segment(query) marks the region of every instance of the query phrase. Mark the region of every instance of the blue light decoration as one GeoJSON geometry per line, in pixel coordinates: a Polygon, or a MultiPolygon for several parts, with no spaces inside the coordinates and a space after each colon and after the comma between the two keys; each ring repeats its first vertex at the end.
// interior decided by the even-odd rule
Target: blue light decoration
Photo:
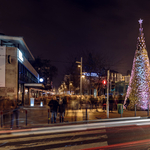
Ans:
{"type": "Polygon", "coordinates": [[[33,108],[34,104],[34,98],[30,98],[30,106],[32,106],[33,108]]]}
{"type": "Polygon", "coordinates": [[[146,48],[145,40],[143,31],[142,24],[143,20],[141,18],[139,21],[140,26],[139,31],[139,36],[137,40],[137,49],[136,49],[134,58],[133,63],[130,80],[126,95],[124,104],[126,104],[126,101],[128,97],[130,101],[128,108],[132,110],[136,104],[137,109],[142,110],[146,110],[148,107],[148,102],[150,99],[150,73],[149,60],[146,48]]]}
{"type": "Polygon", "coordinates": [[[98,77],[98,74],[96,73],[82,73],[86,76],[97,77],[98,77]]]}
{"type": "Polygon", "coordinates": [[[43,102],[41,100],[40,105],[42,108],[43,106],[43,102]]]}

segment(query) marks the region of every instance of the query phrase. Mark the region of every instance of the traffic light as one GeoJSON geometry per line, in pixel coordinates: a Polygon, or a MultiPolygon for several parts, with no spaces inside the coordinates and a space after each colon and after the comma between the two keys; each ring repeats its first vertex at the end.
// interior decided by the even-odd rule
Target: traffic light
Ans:
{"type": "Polygon", "coordinates": [[[102,81],[103,85],[106,85],[107,81],[106,83],[106,80],[104,80],[102,81]]]}
{"type": "Polygon", "coordinates": [[[106,80],[102,80],[102,86],[105,90],[107,82],[106,80]]]}

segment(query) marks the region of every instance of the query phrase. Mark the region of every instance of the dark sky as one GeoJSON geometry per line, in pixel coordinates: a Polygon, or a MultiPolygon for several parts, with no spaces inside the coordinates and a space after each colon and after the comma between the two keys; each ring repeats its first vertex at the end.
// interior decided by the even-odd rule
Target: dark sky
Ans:
{"type": "Polygon", "coordinates": [[[54,81],[54,85],[57,85],[62,79],[65,69],[67,65],[68,57],[73,56],[80,55],[81,51],[88,50],[98,53],[104,53],[111,56],[113,61],[121,61],[121,63],[116,64],[114,69],[126,75],[127,70],[131,69],[137,41],[139,24],[138,23],[138,19],[142,18],[143,20],[144,33],[146,38],[146,42],[148,53],[150,52],[150,1],[148,0],[75,0],[5,0],[0,0],[0,32],[7,35],[18,36],[23,36],[25,41],[34,57],[41,56],[44,58],[50,59],[52,64],[58,67],[58,77],[54,81]]]}

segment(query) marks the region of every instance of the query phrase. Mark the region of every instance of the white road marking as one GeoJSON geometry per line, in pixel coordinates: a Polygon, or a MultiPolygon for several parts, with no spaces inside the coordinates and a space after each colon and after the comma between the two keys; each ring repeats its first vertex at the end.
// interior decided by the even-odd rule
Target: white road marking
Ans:
{"type": "Polygon", "coordinates": [[[14,136],[9,136],[9,135],[5,138],[9,137],[13,137],[11,139],[7,139],[3,140],[1,138],[0,143],[9,142],[14,142],[18,141],[16,142],[23,141],[38,140],[42,139],[51,138],[55,138],[60,137],[64,138],[68,136],[72,136],[72,135],[76,136],[89,134],[93,134],[97,133],[97,134],[101,133],[105,133],[107,131],[105,130],[98,130],[94,131],[95,130],[91,131],[86,131],[82,132],[84,131],[80,132],[70,133],[58,134],[46,135],[40,136],[26,137],[19,138],[19,136],[17,139],[13,139],[14,136]]]}
{"type": "Polygon", "coordinates": [[[91,148],[103,146],[108,146],[108,142],[106,140],[105,142],[101,142],[88,144],[79,145],[71,146],[67,145],[69,146],[66,145],[66,147],[57,148],[49,149],[45,149],[48,150],[59,150],[57,149],[62,150],[76,150],[80,149],[91,148]]]}
{"type": "Polygon", "coordinates": [[[150,121],[149,123],[137,123],[136,125],[140,126],[145,125],[150,125],[150,121]]]}
{"type": "MultiPolygon", "coordinates": [[[[102,134],[104,135],[99,135],[91,137],[80,137],[76,139],[71,139],[63,141],[59,140],[61,141],[47,141],[49,142],[44,141],[44,138],[43,141],[39,142],[27,143],[19,145],[15,146],[17,147],[12,146],[14,150],[15,149],[27,148],[26,149],[33,147],[36,148],[36,147],[38,148],[40,146],[47,146],[53,144],[51,145],[55,144],[59,144],[57,145],[62,144],[68,142],[70,143],[75,142],[79,142],[83,140],[85,141],[88,140],[86,141],[90,140],[94,140],[99,139],[99,140],[103,138],[107,139],[108,138],[106,134],[102,134]]],[[[92,143],[88,144],[87,147],[91,146],[92,147],[96,146],[94,147],[96,147],[100,145],[100,146],[105,145],[107,145],[107,141],[104,142],[106,143],[102,142],[98,142],[97,146],[94,142],[94,144],[92,143]]],[[[82,147],[82,145],[78,145],[74,147],[74,145],[71,146],[72,145],[65,145],[67,146],[62,148],[64,148],[69,147],[70,149],[71,150],[72,146],[73,146],[73,149],[72,150],[73,150],[78,147],[78,149],[85,148],[86,144],[85,143],[82,147]]],[[[5,150],[6,149],[8,149],[8,146],[5,147],[4,145],[5,150]]],[[[30,137],[28,137],[29,139],[30,141],[30,137]]],[[[24,140],[23,138],[22,142],[24,140]]],[[[59,149],[58,147],[57,149],[59,149]]]]}

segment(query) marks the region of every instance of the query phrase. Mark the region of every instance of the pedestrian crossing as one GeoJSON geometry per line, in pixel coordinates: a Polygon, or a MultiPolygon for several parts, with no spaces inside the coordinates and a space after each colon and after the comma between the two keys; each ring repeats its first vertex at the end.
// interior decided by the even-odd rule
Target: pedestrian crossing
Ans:
{"type": "Polygon", "coordinates": [[[75,150],[89,148],[104,146],[106,146],[108,145],[107,140],[108,138],[105,129],[96,129],[96,130],[76,131],[72,132],[54,133],[49,133],[24,135],[23,134],[18,136],[19,135],[12,135],[14,134],[8,135],[1,135],[0,138],[0,150],[35,150],[33,149],[40,150],[75,150]]]}

